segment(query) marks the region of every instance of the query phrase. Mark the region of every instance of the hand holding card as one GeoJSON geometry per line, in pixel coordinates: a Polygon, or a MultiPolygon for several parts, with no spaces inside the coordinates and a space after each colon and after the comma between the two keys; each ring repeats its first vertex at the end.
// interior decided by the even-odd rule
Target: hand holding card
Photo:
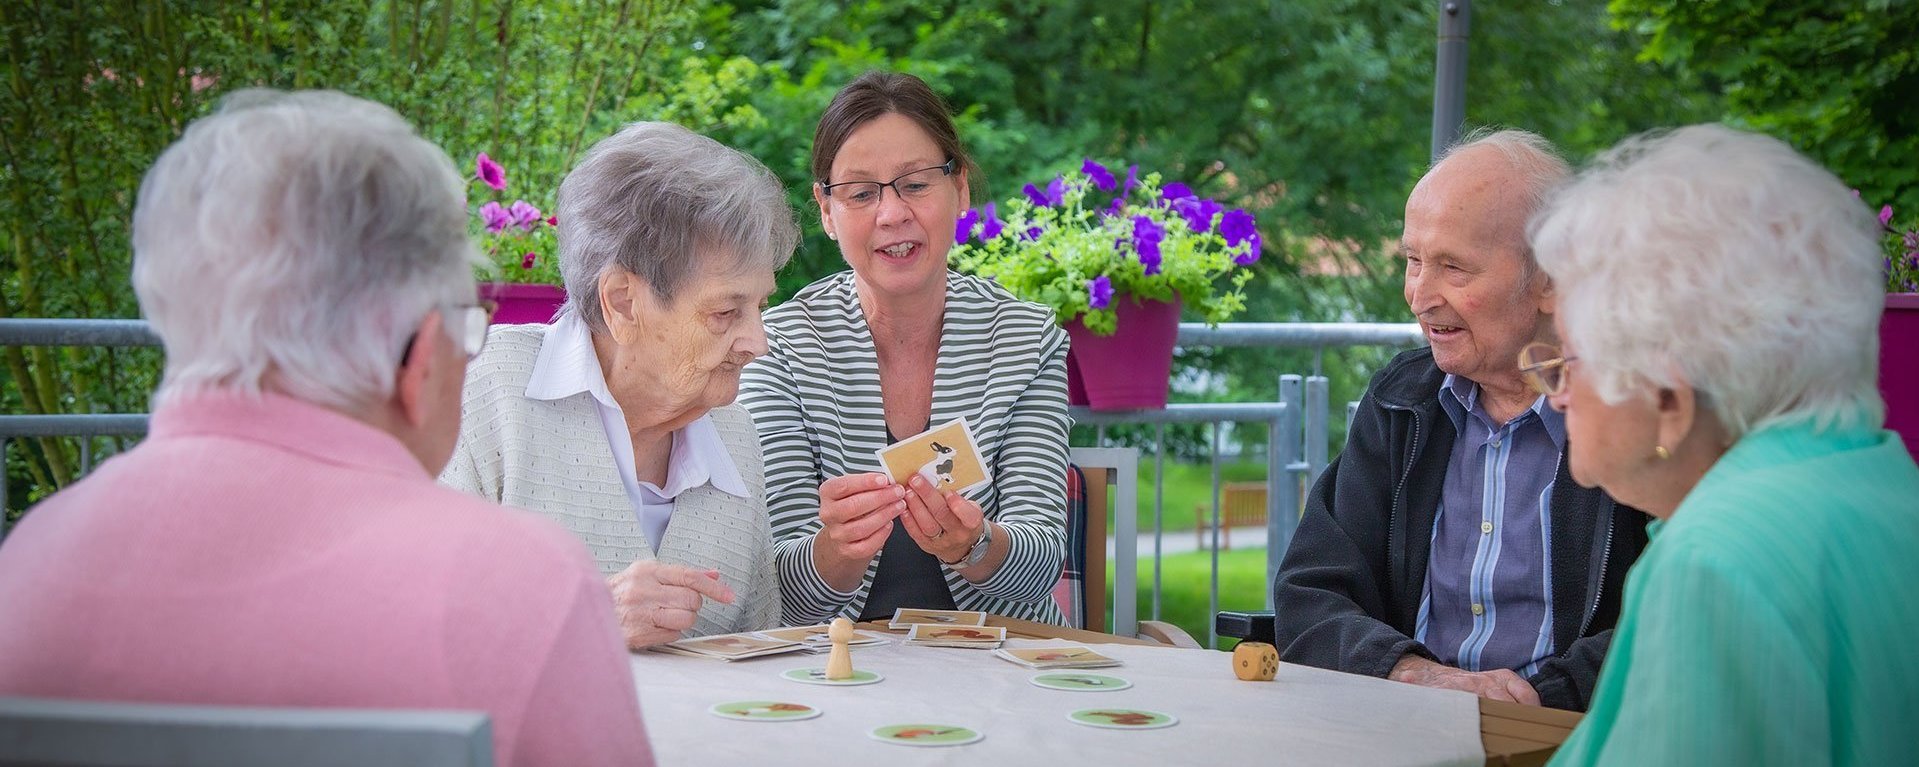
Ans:
{"type": "Polygon", "coordinates": [[[922,477],[937,490],[966,493],[986,484],[991,478],[967,422],[963,419],[955,419],[876,452],[887,474],[903,487],[915,476],[922,477]]]}

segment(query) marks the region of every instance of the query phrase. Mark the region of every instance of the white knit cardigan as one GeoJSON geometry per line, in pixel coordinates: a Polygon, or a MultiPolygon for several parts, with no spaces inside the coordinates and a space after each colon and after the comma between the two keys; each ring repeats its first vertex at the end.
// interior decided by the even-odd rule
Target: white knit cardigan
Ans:
{"type": "Polygon", "coordinates": [[[492,328],[482,354],[469,365],[464,390],[461,432],[454,455],[439,478],[441,483],[503,504],[535,511],[559,523],[584,542],[603,574],[613,575],[639,559],[656,558],[664,562],[716,570],[737,595],[732,605],[706,600],[688,637],[764,629],[779,625],[781,599],[764,496],[764,479],[757,433],[747,412],[737,404],[717,408],[709,413],[751,496],[744,499],[703,484],[677,495],[657,556],[646,537],[619,474],[594,400],[585,392],[555,401],[530,400],[525,394],[547,325],[505,325],[492,328]]]}

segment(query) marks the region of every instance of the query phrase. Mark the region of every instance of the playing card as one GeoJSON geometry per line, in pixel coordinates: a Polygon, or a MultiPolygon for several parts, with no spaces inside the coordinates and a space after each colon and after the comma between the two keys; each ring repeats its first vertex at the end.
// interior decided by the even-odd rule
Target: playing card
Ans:
{"type": "Polygon", "coordinates": [[[986,619],[986,613],[977,611],[941,610],[906,608],[897,608],[895,614],[889,623],[889,628],[897,630],[905,630],[919,624],[955,626],[984,626],[986,619]]]}
{"type": "Polygon", "coordinates": [[[984,485],[990,480],[990,475],[965,419],[955,419],[920,434],[881,449],[876,453],[887,474],[903,486],[915,475],[920,475],[939,489],[965,493],[984,485]]]}
{"type": "Polygon", "coordinates": [[[1120,661],[1083,646],[1006,649],[996,650],[995,655],[1016,664],[1036,669],[1075,668],[1095,668],[1121,665],[1120,661]]]}
{"type": "Polygon", "coordinates": [[[914,624],[909,632],[906,643],[911,645],[987,649],[997,649],[1005,638],[1006,628],[995,626],[944,626],[924,624],[914,624]]]}
{"type": "MultiPolygon", "coordinates": [[[[828,625],[821,624],[809,626],[774,629],[758,632],[759,636],[778,641],[793,641],[809,645],[818,645],[830,647],[832,641],[828,635],[828,625]]],[[[855,630],[852,638],[848,642],[849,646],[856,646],[886,643],[887,637],[867,631],[855,630]]]]}
{"type": "Polygon", "coordinates": [[[747,634],[729,634],[685,639],[653,647],[653,650],[667,653],[715,658],[730,661],[794,651],[802,648],[802,643],[794,641],[783,641],[763,638],[747,634]]]}

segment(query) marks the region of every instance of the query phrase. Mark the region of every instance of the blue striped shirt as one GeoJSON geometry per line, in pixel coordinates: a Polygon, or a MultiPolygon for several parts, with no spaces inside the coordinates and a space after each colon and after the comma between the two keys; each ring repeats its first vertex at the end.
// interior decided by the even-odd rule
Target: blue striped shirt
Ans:
{"type": "Polygon", "coordinates": [[[1480,386],[1468,379],[1447,375],[1439,398],[1456,431],[1438,514],[1433,527],[1431,553],[1414,636],[1446,664],[1472,671],[1505,668],[1529,678],[1553,652],[1550,550],[1550,501],[1564,440],[1564,417],[1540,398],[1527,410],[1504,424],[1495,424],[1478,401],[1480,386]]]}

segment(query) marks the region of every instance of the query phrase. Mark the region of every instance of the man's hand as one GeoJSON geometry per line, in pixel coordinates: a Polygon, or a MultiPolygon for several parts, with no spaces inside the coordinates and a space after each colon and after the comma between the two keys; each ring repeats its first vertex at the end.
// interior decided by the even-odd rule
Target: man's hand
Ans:
{"type": "Polygon", "coordinates": [[[1438,663],[1416,655],[1409,654],[1402,657],[1388,675],[1388,679],[1422,686],[1465,691],[1487,698],[1536,706],[1541,705],[1537,693],[1526,680],[1509,670],[1502,669],[1480,672],[1472,672],[1438,663]]]}
{"type": "Polygon", "coordinates": [[[623,571],[607,579],[613,598],[622,633],[629,647],[635,650],[677,640],[684,631],[692,627],[705,597],[723,603],[733,603],[735,594],[720,578],[718,571],[698,569],[646,559],[637,561],[623,571]]]}

